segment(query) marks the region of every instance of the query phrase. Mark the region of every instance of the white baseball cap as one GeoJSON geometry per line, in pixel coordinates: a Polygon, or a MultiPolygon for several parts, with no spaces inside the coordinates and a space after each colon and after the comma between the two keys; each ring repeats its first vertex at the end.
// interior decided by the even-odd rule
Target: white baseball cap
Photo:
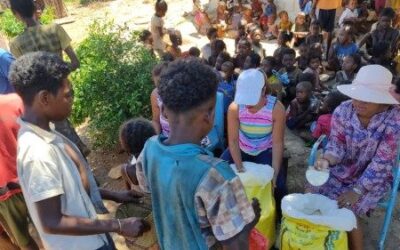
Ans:
{"type": "Polygon", "coordinates": [[[239,76],[236,85],[236,92],[234,102],[240,105],[256,105],[260,99],[263,87],[265,86],[265,79],[264,75],[260,70],[256,69],[249,69],[242,72],[239,76]]]}
{"type": "Polygon", "coordinates": [[[389,91],[393,77],[391,72],[383,66],[379,65],[368,65],[361,68],[358,73],[356,77],[350,85],[339,85],[337,88],[340,92],[348,96],[353,99],[366,102],[380,104],[399,104],[399,102],[391,95],[389,91]]]}

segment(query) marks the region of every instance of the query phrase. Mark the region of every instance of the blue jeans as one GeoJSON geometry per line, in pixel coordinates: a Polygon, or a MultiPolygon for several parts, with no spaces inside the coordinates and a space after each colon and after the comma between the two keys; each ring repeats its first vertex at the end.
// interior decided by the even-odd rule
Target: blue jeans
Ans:
{"type": "MultiPolygon", "coordinates": [[[[274,196],[276,201],[278,218],[279,219],[281,215],[281,211],[280,206],[282,198],[288,193],[286,185],[287,173],[287,164],[283,164],[281,167],[277,177],[276,186],[274,192],[274,196]]],[[[255,156],[249,155],[242,151],[241,152],[242,162],[246,161],[255,163],[260,164],[267,164],[272,166],[272,149],[269,149],[262,152],[255,156]]],[[[220,158],[230,163],[234,163],[228,147],[221,156],[220,158]]]]}

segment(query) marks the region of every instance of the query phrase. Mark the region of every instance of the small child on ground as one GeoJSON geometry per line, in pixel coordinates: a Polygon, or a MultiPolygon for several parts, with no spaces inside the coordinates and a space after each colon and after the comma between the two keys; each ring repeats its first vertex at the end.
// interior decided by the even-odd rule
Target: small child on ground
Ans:
{"type": "Polygon", "coordinates": [[[243,69],[246,58],[249,56],[252,51],[252,47],[250,41],[247,40],[247,39],[243,39],[239,41],[237,49],[238,51],[237,55],[234,57],[233,62],[235,66],[235,68],[243,69]]]}
{"type": "Polygon", "coordinates": [[[169,32],[169,36],[171,43],[171,45],[168,45],[166,49],[167,52],[171,53],[174,57],[176,59],[181,57],[182,56],[182,52],[180,47],[178,47],[182,45],[182,39],[181,32],[177,30],[173,30],[169,32]]]}
{"type": "Polygon", "coordinates": [[[278,46],[279,47],[275,50],[273,55],[279,64],[281,64],[282,58],[282,52],[285,50],[290,48],[290,42],[291,42],[293,38],[293,34],[290,32],[284,31],[280,31],[279,34],[277,42],[278,46]]]}
{"type": "Polygon", "coordinates": [[[151,32],[148,30],[143,30],[141,34],[140,33],[140,38],[139,38],[142,43],[143,43],[145,47],[153,53],[154,53],[153,46],[153,38],[151,32]]]}
{"type": "Polygon", "coordinates": [[[323,36],[321,33],[321,26],[319,21],[317,20],[315,20],[311,22],[310,27],[310,31],[305,40],[306,45],[311,46],[311,45],[316,43],[323,44],[323,36]]]}
{"type": "Polygon", "coordinates": [[[278,69],[276,68],[277,64],[275,58],[271,56],[268,56],[262,60],[261,67],[261,68],[266,75],[267,77],[267,81],[271,91],[271,95],[275,96],[276,97],[281,101],[282,100],[283,92],[283,86],[279,79],[278,78],[274,72],[278,69]]]}
{"type": "Polygon", "coordinates": [[[278,15],[280,19],[280,21],[278,25],[279,30],[282,31],[291,31],[293,24],[289,19],[289,15],[288,15],[287,11],[280,11],[278,15]]]}
{"type": "Polygon", "coordinates": [[[324,99],[318,113],[319,113],[319,115],[318,120],[311,126],[312,138],[317,139],[322,135],[330,136],[331,124],[332,114],[334,110],[344,101],[349,99],[338,91],[331,91],[324,99]]]}
{"type": "Polygon", "coordinates": [[[295,129],[304,129],[310,123],[315,119],[317,112],[318,107],[319,109],[319,103],[318,99],[313,96],[312,91],[312,86],[310,82],[299,82],[296,87],[296,98],[292,100],[287,111],[287,117],[286,124],[288,128],[292,130],[295,129]]]}
{"type": "Polygon", "coordinates": [[[262,30],[259,28],[257,28],[253,30],[251,34],[252,50],[256,53],[263,59],[266,55],[265,49],[263,48],[261,43],[260,42],[263,36],[262,30]]]}
{"type": "Polygon", "coordinates": [[[167,3],[163,0],[157,0],[155,6],[155,13],[151,19],[151,31],[153,39],[153,48],[158,55],[160,56],[164,53],[166,46],[165,42],[163,41],[163,37],[166,32],[164,27],[164,23],[163,18],[166,14],[168,7],[167,3]]]}
{"type": "Polygon", "coordinates": [[[151,194],[158,241],[161,249],[208,249],[218,245],[229,248],[248,249],[250,231],[258,221],[260,214],[258,201],[254,201],[252,206],[246,196],[245,191],[239,179],[227,163],[212,156],[200,146],[201,139],[206,136],[213,126],[217,87],[217,78],[212,69],[198,61],[185,62],[178,60],[170,65],[166,72],[162,74],[159,89],[159,93],[164,103],[164,110],[170,122],[171,132],[169,138],[161,136],[151,138],[146,144],[136,164],[138,181],[142,190],[151,194]]]}
{"type": "Polygon", "coordinates": [[[305,42],[305,39],[309,32],[309,25],[306,21],[306,17],[304,13],[302,12],[301,12],[296,16],[295,23],[292,28],[292,31],[294,35],[293,44],[296,48],[297,47],[305,42]]]}
{"type": "Polygon", "coordinates": [[[272,16],[277,16],[277,8],[274,2],[274,0],[268,0],[266,5],[265,6],[264,12],[264,16],[268,17],[268,18],[272,16]]]}
{"type": "Polygon", "coordinates": [[[243,68],[244,70],[248,69],[253,68],[255,69],[260,67],[261,59],[261,58],[258,54],[253,51],[246,57],[246,59],[243,68]]]}
{"type": "Polygon", "coordinates": [[[353,41],[351,29],[349,26],[345,26],[339,29],[337,41],[331,46],[331,47],[328,60],[329,68],[335,71],[338,71],[341,67],[343,59],[345,56],[352,55],[358,52],[358,48],[357,44],[353,41]]]}
{"type": "Polygon", "coordinates": [[[356,73],[361,65],[361,57],[357,54],[352,54],[354,55],[345,56],[343,60],[342,66],[342,70],[337,72],[335,82],[337,83],[334,85],[351,84],[355,77],[356,73]]]}
{"type": "Polygon", "coordinates": [[[297,65],[303,72],[308,66],[308,58],[309,50],[308,46],[304,43],[300,45],[299,48],[298,53],[299,51],[299,55],[296,59],[297,65]]]}
{"type": "Polygon", "coordinates": [[[302,72],[296,65],[295,67],[295,60],[296,52],[292,49],[285,49],[282,54],[282,62],[283,68],[278,72],[281,74],[287,73],[289,81],[289,83],[285,85],[285,89],[286,95],[284,99],[285,102],[288,103],[296,96],[296,86],[298,82],[298,79],[302,72]]]}
{"type": "Polygon", "coordinates": [[[320,69],[322,60],[320,56],[318,55],[311,54],[308,58],[308,67],[302,72],[305,73],[310,73],[314,75],[314,79],[313,91],[318,91],[318,92],[323,90],[323,87],[320,81],[320,69]]]}

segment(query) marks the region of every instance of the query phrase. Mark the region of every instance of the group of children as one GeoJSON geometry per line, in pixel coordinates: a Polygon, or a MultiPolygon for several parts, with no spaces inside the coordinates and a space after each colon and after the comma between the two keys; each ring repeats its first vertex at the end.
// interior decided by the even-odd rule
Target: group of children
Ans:
{"type": "MultiPolygon", "coordinates": [[[[395,73],[399,32],[391,26],[396,14],[392,8],[381,8],[377,24],[368,23],[368,5],[351,0],[345,1],[345,10],[339,20],[336,40],[328,50],[318,21],[311,18],[312,1],[299,1],[301,11],[292,24],[287,12],[278,10],[273,1],[217,1],[217,8],[208,7],[207,11],[196,5],[195,11],[199,11],[211,22],[206,34],[210,42],[200,49],[193,47],[186,52],[181,52],[182,36],[178,30],[165,30],[163,18],[169,7],[164,0],[157,0],[150,31],[144,31],[140,38],[146,47],[158,55],[162,62],[153,69],[152,76],[155,87],[151,95],[152,120],[139,119],[129,120],[120,127],[120,146],[135,159],[121,169],[128,191],[115,192],[98,188],[84,156],[86,152],[80,141],[72,143],[67,132],[65,136],[52,129],[51,121],[69,127],[67,119],[71,111],[73,92],[67,76],[80,65],[65,32],[59,25],[42,26],[34,19],[34,6],[32,0],[10,0],[13,13],[27,26],[26,30],[11,43],[11,51],[17,59],[10,70],[11,93],[16,90],[24,105],[15,100],[15,111],[8,114],[13,120],[7,131],[12,166],[7,170],[10,177],[2,185],[19,192],[18,200],[0,196],[0,203],[8,205],[0,208],[0,217],[12,209],[14,213],[2,224],[14,243],[22,248],[38,249],[27,229],[26,213],[15,212],[14,206],[24,207],[21,191],[23,192],[27,209],[46,249],[116,249],[108,233],[115,232],[127,237],[139,237],[151,227],[156,229],[153,245],[165,249],[208,249],[222,246],[247,250],[250,233],[260,217],[260,208],[257,200],[249,201],[240,180],[228,163],[234,163],[238,172],[244,171],[243,160],[272,165],[274,171],[273,184],[278,202],[285,190],[285,179],[283,165],[283,137],[285,128],[309,133],[301,133],[303,138],[311,141],[324,134],[329,136],[332,112],[347,98],[335,90],[336,86],[351,83],[362,64],[380,64],[395,73]],[[99,220],[95,214],[107,211],[100,199],[109,199],[119,202],[137,202],[141,196],[151,197],[153,220],[151,225],[138,218],[99,220]],[[220,139],[228,142],[228,147],[219,160],[206,149],[210,143],[209,132],[214,128],[215,108],[219,94],[223,96],[223,114],[227,129],[220,139]],[[219,28],[210,25],[222,20],[237,31],[234,56],[228,53],[219,28]],[[272,55],[267,55],[261,41],[265,39],[277,41],[278,46],[272,55]],[[71,60],[71,65],[61,60],[63,51],[71,60]],[[172,45],[167,45],[162,38],[168,33],[172,45]],[[372,29],[363,37],[356,37],[364,29],[372,29]],[[16,134],[18,129],[18,153],[16,153],[16,134]],[[215,9],[216,15],[206,14],[215,9]],[[365,53],[361,48],[366,45],[365,53]]],[[[0,105],[12,103],[7,99],[0,97],[0,105]]]]}

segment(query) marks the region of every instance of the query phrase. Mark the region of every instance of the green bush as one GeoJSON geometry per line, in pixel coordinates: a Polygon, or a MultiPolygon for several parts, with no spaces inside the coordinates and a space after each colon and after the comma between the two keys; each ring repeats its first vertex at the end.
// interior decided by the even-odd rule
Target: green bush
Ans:
{"type": "Polygon", "coordinates": [[[129,33],[127,27],[118,26],[111,22],[96,22],[89,27],[88,37],[77,47],[77,53],[81,63],[80,69],[72,75],[72,79],[75,92],[74,106],[72,120],[75,124],[79,124],[89,117],[89,134],[95,142],[95,146],[111,146],[118,140],[118,129],[122,122],[130,118],[140,116],[149,117],[151,113],[150,96],[153,86],[151,79],[151,70],[157,62],[153,55],[139,43],[134,33],[129,33]]]}
{"type": "MultiPolygon", "coordinates": [[[[24,28],[24,27],[23,23],[17,20],[10,9],[6,9],[0,16],[0,32],[6,35],[7,37],[12,38],[23,32],[24,28]]],[[[43,12],[39,21],[43,24],[49,24],[55,19],[54,10],[51,8],[46,8],[43,12]]]]}

